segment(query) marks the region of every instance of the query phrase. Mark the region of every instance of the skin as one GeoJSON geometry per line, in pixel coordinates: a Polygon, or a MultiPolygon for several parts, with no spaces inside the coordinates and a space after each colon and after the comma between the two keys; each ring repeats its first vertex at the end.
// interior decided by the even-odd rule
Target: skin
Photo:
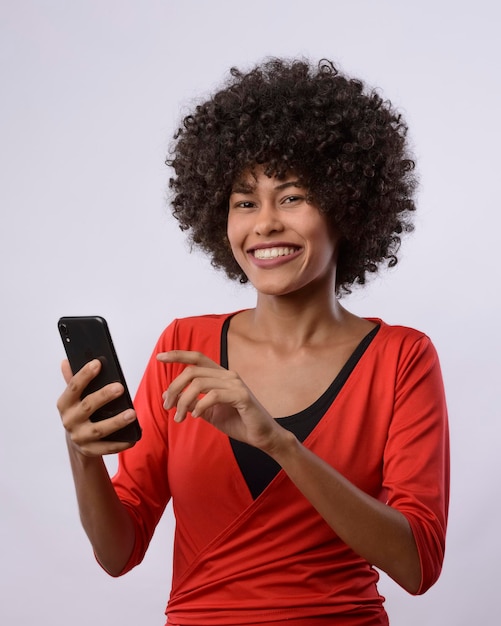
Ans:
{"type": "Polygon", "coordinates": [[[131,444],[101,441],[102,437],[114,432],[135,419],[135,411],[129,410],[109,419],[96,423],[90,422],[89,417],[95,410],[123,393],[123,387],[118,383],[107,386],[81,400],[81,395],[86,386],[98,374],[101,365],[98,359],[88,363],[73,376],[67,360],[62,363],[62,370],[67,386],[56,404],[66,431],[66,438],[82,525],[92,545],[97,558],[103,567],[112,575],[119,575],[132,551],[134,543],[134,531],[131,519],[116,495],[103,460],[102,455],[116,453],[128,448],[131,444]]]}
{"type": "MultiPolygon", "coordinates": [[[[384,571],[411,594],[418,590],[421,579],[419,557],[409,524],[401,513],[364,493],[299,442],[294,435],[281,427],[274,418],[299,412],[316,400],[329,385],[363,337],[373,328],[373,324],[346,311],[334,297],[337,238],[294,174],[285,179],[267,178],[260,169],[244,173],[234,186],[229,203],[227,234],[234,256],[257,291],[257,308],[240,313],[232,318],[228,336],[229,370],[225,369],[201,353],[176,350],[156,355],[162,363],[181,363],[187,366],[163,394],[164,408],[176,408],[175,420],[181,429],[185,419],[203,419],[229,436],[257,447],[272,457],[342,540],[369,562],[384,571]],[[273,250],[271,259],[259,259],[262,250],[273,250]]],[[[98,441],[100,437],[119,428],[135,417],[132,411],[98,424],[90,424],[88,416],[112,396],[121,392],[119,386],[108,386],[80,401],[80,393],[97,371],[98,363],[92,363],[72,377],[66,364],[63,369],[68,386],[59,401],[58,406],[65,426],[82,521],[99,560],[111,574],[118,574],[130,555],[133,543],[132,524],[116,496],[101,458],[101,454],[117,452],[129,445],[98,441]]]]}

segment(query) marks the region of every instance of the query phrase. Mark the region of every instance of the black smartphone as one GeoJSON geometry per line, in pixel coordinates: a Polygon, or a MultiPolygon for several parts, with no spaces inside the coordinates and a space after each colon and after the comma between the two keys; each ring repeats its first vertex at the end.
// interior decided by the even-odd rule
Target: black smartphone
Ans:
{"type": "MultiPolygon", "coordinates": [[[[61,317],[58,322],[58,328],[73,375],[80,370],[85,364],[94,359],[99,359],[101,363],[101,369],[97,376],[91,381],[82,394],[82,398],[110,383],[119,382],[123,385],[125,391],[122,396],[114,399],[99,409],[90,416],[90,420],[94,422],[112,417],[129,408],[134,408],[121,367],[115,350],[106,320],[99,316],[76,316],[72,317],[61,317]]],[[[110,441],[135,442],[141,438],[141,428],[137,420],[117,431],[103,438],[110,441]]]]}

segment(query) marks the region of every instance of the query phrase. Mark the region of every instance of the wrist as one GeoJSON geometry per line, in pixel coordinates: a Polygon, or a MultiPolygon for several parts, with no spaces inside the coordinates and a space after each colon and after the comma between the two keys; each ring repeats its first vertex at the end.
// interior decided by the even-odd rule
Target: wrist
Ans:
{"type": "Polygon", "coordinates": [[[80,467],[84,468],[102,460],[102,455],[93,455],[85,454],[77,444],[73,441],[70,433],[66,430],[66,442],[69,455],[72,466],[78,465],[80,467]]]}
{"type": "Polygon", "coordinates": [[[267,447],[264,451],[280,465],[282,466],[285,459],[295,452],[301,444],[293,433],[277,425],[278,427],[274,436],[267,447]]]}

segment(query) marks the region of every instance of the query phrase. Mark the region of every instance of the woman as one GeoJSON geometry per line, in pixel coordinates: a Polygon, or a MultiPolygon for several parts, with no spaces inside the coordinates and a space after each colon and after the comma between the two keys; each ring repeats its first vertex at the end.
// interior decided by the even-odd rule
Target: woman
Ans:
{"type": "Polygon", "coordinates": [[[62,369],[68,386],[57,403],[66,432],[82,521],[100,564],[113,576],[123,574],[141,561],[162,512],[172,496],[176,522],[172,591],[166,612],[170,626],[222,624],[336,624],[364,626],[389,623],[376,587],[379,567],[411,594],[423,593],[437,580],[443,560],[448,498],[448,445],[446,408],[438,359],[430,340],[418,331],[352,315],[340,305],[340,297],[385,263],[394,266],[402,232],[411,230],[415,166],[406,149],[406,125],[391,105],[356,81],[343,76],[326,60],[315,67],[306,62],[272,59],[244,74],[234,69],[227,84],[185,119],[173,143],[171,158],[174,215],[191,237],[229,277],[253,284],[257,297],[255,309],[176,320],[162,334],[137,393],[135,405],[144,436],[135,446],[101,440],[136,417],[133,410],[94,425],[87,418],[95,409],[123,392],[119,384],[108,386],[80,401],[81,392],[100,368],[94,360],[73,377],[66,362],[62,369]],[[110,481],[101,455],[120,452],[119,473],[110,481]]]}

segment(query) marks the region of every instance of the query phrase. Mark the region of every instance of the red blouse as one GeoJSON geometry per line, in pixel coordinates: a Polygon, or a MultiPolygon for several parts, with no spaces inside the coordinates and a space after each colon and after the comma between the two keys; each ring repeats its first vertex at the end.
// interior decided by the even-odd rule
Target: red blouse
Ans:
{"type": "MultiPolygon", "coordinates": [[[[135,405],[144,433],[140,443],[120,455],[120,465],[113,482],[118,495],[129,511],[136,527],[136,544],[123,573],[141,562],[160,516],[171,496],[176,520],[172,589],[166,612],[169,624],[192,626],[296,623],[306,626],[320,623],[366,626],[389,623],[376,587],[378,573],[339,539],[281,470],[260,496],[253,500],[233,454],[228,437],[201,419],[189,419],[178,425],[162,405],[162,393],[184,366],[157,362],[155,354],[173,349],[197,350],[220,363],[222,325],[228,314],[175,320],[161,336],[136,394],[135,405]]],[[[449,457],[446,407],[439,362],[429,338],[415,330],[381,323],[380,329],[326,413],[303,443],[365,492],[401,511],[411,524],[421,561],[422,581],[418,593],[423,593],[437,580],[443,562],[448,501],[449,457]]]]}

